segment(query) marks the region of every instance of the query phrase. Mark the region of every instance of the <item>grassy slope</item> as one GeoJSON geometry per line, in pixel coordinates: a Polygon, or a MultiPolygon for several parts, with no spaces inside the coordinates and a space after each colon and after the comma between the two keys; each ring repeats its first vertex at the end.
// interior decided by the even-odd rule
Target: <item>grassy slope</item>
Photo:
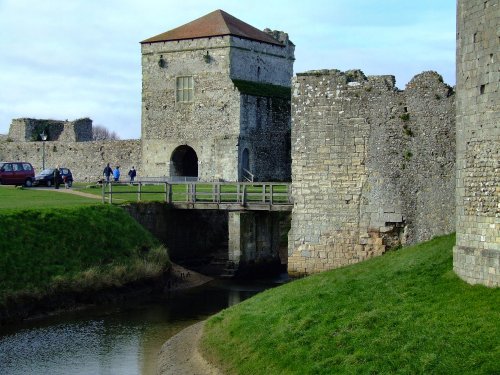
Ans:
{"type": "Polygon", "coordinates": [[[82,197],[70,194],[61,193],[54,190],[45,190],[34,188],[16,188],[12,186],[0,186],[0,212],[7,210],[13,210],[37,208],[58,207],[70,207],[95,204],[99,202],[95,199],[82,197]]]}
{"type": "Polygon", "coordinates": [[[0,212],[0,303],[9,295],[27,291],[42,294],[55,283],[85,288],[85,283],[95,285],[103,282],[113,285],[128,281],[135,276],[143,276],[149,272],[143,266],[148,262],[166,262],[166,252],[163,258],[158,252],[146,250],[150,248],[159,248],[157,240],[121,209],[110,205],[95,205],[93,206],[78,206],[66,208],[43,208],[27,210],[4,210],[0,212]]]}
{"type": "Polygon", "coordinates": [[[452,270],[452,248],[455,236],[445,236],[420,245],[384,255],[366,262],[302,279],[264,293],[220,313],[208,321],[202,344],[202,351],[217,362],[223,363],[229,373],[246,374],[330,374],[337,373],[362,374],[500,374],[500,289],[491,289],[481,286],[471,286],[458,279],[452,270]]]}

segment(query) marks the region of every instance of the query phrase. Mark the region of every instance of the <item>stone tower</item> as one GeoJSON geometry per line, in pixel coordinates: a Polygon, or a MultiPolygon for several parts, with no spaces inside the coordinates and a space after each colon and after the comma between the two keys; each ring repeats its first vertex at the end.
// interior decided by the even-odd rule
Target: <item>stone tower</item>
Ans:
{"type": "Polygon", "coordinates": [[[286,33],[268,30],[260,31],[219,9],[187,24],[142,41],[142,120],[143,176],[167,176],[174,180],[189,177],[207,181],[218,180],[235,181],[253,177],[257,180],[290,180],[290,90],[294,58],[294,47],[286,33]]]}
{"type": "Polygon", "coordinates": [[[500,286],[500,182],[500,83],[499,44],[500,10],[499,0],[459,0],[457,10],[457,149],[457,181],[456,200],[457,204],[456,245],[454,249],[454,270],[462,278],[473,285],[477,283],[493,286],[500,286]]]}

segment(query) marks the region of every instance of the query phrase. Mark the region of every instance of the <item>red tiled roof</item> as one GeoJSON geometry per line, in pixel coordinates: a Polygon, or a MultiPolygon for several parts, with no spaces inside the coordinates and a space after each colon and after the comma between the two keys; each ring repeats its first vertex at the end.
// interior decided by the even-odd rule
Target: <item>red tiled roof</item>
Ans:
{"type": "Polygon", "coordinates": [[[242,38],[283,46],[284,45],[271,36],[221,10],[217,10],[186,24],[161,34],[154,36],[143,41],[140,43],[152,43],[159,42],[212,37],[230,35],[236,36],[242,38]]]}

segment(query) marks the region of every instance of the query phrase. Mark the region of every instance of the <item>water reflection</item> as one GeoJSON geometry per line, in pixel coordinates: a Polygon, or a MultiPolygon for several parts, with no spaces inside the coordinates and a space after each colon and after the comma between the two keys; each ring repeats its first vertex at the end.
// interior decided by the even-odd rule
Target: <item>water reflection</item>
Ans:
{"type": "Polygon", "coordinates": [[[0,332],[0,374],[8,375],[27,374],[70,374],[74,375],[87,374],[156,374],[157,352],[166,340],[184,328],[213,314],[224,308],[235,304],[273,285],[269,283],[236,284],[216,281],[206,286],[174,295],[167,299],[163,298],[133,305],[124,305],[84,310],[32,321],[4,328],[0,332]]]}

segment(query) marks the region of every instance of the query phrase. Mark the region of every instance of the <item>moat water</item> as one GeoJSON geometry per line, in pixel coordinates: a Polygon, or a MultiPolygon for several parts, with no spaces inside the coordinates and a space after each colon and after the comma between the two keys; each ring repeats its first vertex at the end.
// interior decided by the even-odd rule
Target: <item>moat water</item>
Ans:
{"type": "Polygon", "coordinates": [[[281,283],[284,279],[277,279],[257,282],[238,282],[215,280],[203,286],[145,302],[91,308],[28,321],[0,328],[0,375],[40,374],[63,375],[97,374],[144,375],[155,374],[159,350],[165,341],[186,327],[210,316],[225,308],[238,303],[258,293],[281,283]]]}

